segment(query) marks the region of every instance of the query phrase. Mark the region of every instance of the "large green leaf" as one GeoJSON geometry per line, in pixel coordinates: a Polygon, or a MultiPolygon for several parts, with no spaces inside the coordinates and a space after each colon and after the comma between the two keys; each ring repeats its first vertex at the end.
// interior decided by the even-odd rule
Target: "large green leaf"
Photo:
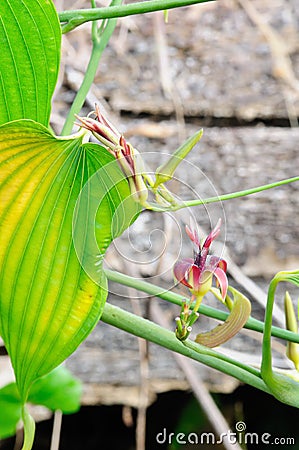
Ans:
{"type": "Polygon", "coordinates": [[[56,11],[51,0],[0,0],[0,47],[1,51],[0,66],[0,124],[13,120],[24,118],[35,120],[44,125],[48,125],[51,105],[51,100],[56,83],[59,69],[61,36],[61,29],[56,11]]]}
{"type": "Polygon", "coordinates": [[[116,232],[120,233],[130,223],[137,211],[134,202],[130,197],[128,184],[114,159],[107,151],[97,144],[82,144],[82,138],[64,139],[56,138],[44,127],[32,121],[22,120],[0,126],[0,265],[0,331],[12,361],[21,397],[25,401],[31,384],[39,377],[49,372],[71,354],[89,333],[100,317],[107,294],[106,282],[101,263],[102,256],[115,235],[112,223],[115,215],[120,218],[125,213],[121,206],[125,201],[126,213],[116,232]],[[75,248],[71,230],[79,243],[79,248],[75,248]],[[79,195],[86,184],[88,195],[79,195]]]}

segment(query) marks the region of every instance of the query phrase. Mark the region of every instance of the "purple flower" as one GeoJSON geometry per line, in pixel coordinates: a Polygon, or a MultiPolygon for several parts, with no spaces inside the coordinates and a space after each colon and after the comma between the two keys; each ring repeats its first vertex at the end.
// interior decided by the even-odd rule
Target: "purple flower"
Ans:
{"type": "Polygon", "coordinates": [[[217,282],[221,290],[221,294],[224,301],[227,293],[228,283],[226,273],[227,265],[226,261],[216,256],[209,256],[209,249],[213,241],[220,234],[221,220],[220,218],[215,227],[207,237],[202,246],[197,233],[195,229],[191,229],[186,225],[186,232],[191,240],[194,242],[198,249],[194,259],[188,258],[183,259],[175,264],[173,270],[175,278],[181,283],[189,288],[192,294],[197,297],[202,297],[211,289],[213,277],[215,277],[217,282]]]}

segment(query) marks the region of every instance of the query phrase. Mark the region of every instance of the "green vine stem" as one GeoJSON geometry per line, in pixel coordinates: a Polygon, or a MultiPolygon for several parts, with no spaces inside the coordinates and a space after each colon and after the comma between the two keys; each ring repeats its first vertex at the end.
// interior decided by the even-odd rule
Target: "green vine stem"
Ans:
{"type": "Polygon", "coordinates": [[[261,192],[267,190],[284,185],[294,182],[299,181],[299,176],[286,179],[253,188],[235,192],[233,193],[225,194],[205,199],[196,199],[188,201],[185,201],[178,205],[171,208],[173,210],[177,210],[182,209],[188,207],[196,206],[205,204],[216,203],[216,202],[229,200],[246,196],[261,192]]]}
{"type": "MultiPolygon", "coordinates": [[[[112,35],[117,23],[117,19],[109,19],[103,31],[95,26],[92,29],[92,40],[93,44],[92,51],[87,69],[82,83],[73,102],[64,125],[61,135],[63,136],[68,135],[71,133],[75,118],[75,115],[79,113],[85,101],[87,95],[95,77],[102,54],[108,43],[111,36],[112,35]]],[[[123,0],[113,0],[112,5],[120,4],[123,0]]],[[[113,8],[116,6],[111,6],[108,8],[113,8]]]]}
{"type": "Polygon", "coordinates": [[[100,8],[98,8],[65,11],[59,13],[59,18],[62,25],[62,32],[66,33],[81,25],[86,22],[104,19],[118,18],[133,15],[143,14],[158,11],[162,11],[175,8],[213,1],[213,0],[151,0],[129,4],[121,6],[111,6],[100,8]]]}
{"type": "Polygon", "coordinates": [[[229,375],[262,391],[269,392],[268,388],[260,377],[260,372],[255,369],[216,352],[203,346],[188,341],[187,345],[176,338],[174,332],[169,331],[154,323],[148,320],[128,312],[106,302],[101,319],[104,322],[136,336],[141,337],[149,341],[175,352],[179,353],[229,375]]]}
{"type": "Polygon", "coordinates": [[[282,402],[295,407],[299,408],[299,382],[293,378],[292,373],[285,371],[283,372],[273,371],[272,366],[271,330],[272,320],[272,315],[276,289],[279,282],[290,282],[299,287],[299,271],[286,271],[277,273],[270,283],[268,291],[268,295],[265,316],[265,323],[263,339],[261,373],[263,379],[269,388],[272,395],[282,402]]]}
{"type": "Polygon", "coordinates": [[[210,348],[189,339],[186,339],[183,343],[185,346],[197,353],[202,354],[202,353],[206,355],[231,364],[234,366],[246,371],[259,378],[261,378],[260,372],[258,369],[238,361],[233,359],[210,348]]]}
{"type": "Polygon", "coordinates": [[[261,369],[263,373],[268,373],[266,372],[272,371],[272,363],[271,340],[271,335],[272,315],[275,297],[275,293],[279,280],[275,276],[270,283],[268,290],[268,294],[265,315],[265,322],[263,340],[263,353],[261,369]]]}
{"type": "MultiPolygon", "coordinates": [[[[105,273],[109,281],[120,283],[119,284],[134,288],[137,290],[147,293],[151,296],[155,296],[181,307],[186,298],[176,293],[168,291],[163,288],[139,279],[134,278],[116,271],[106,269],[105,273]]],[[[270,335],[292,342],[299,343],[299,335],[290,331],[279,328],[270,324],[270,335]]],[[[218,320],[225,321],[230,313],[221,311],[207,305],[200,304],[199,313],[218,320]]],[[[264,332],[264,323],[254,318],[250,317],[244,326],[244,328],[250,329],[262,333],[264,332]]]]}
{"type": "Polygon", "coordinates": [[[24,405],[22,409],[22,418],[24,426],[24,440],[22,450],[31,450],[33,445],[34,438],[35,432],[35,423],[33,419],[29,413],[25,405],[24,405]]]}
{"type": "MultiPolygon", "coordinates": [[[[271,341],[271,335],[272,315],[275,297],[276,288],[279,282],[290,282],[298,287],[299,287],[299,271],[283,271],[276,274],[274,278],[270,282],[268,290],[267,302],[265,314],[265,321],[263,341],[263,352],[262,367],[262,371],[266,372],[272,369],[271,341]]],[[[293,334],[299,338],[299,333],[293,333],[293,334]]]]}

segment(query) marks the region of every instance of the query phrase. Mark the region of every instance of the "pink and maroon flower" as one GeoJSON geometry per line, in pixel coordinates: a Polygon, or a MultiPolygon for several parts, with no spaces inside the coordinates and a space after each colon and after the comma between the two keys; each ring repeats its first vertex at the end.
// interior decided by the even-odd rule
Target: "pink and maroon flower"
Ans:
{"type": "Polygon", "coordinates": [[[101,113],[98,106],[96,104],[96,110],[94,111],[96,118],[94,119],[90,117],[83,117],[76,116],[80,122],[79,126],[91,131],[92,133],[107,150],[114,156],[127,179],[129,183],[132,197],[138,202],[145,206],[147,205],[148,189],[143,179],[144,175],[144,169],[142,160],[139,153],[130,143],[126,141],[124,137],[101,113]]]}
{"type": "Polygon", "coordinates": [[[186,258],[179,261],[175,264],[173,270],[175,278],[181,283],[189,288],[192,294],[197,297],[202,297],[209,291],[212,286],[213,277],[216,278],[217,284],[220,288],[223,301],[227,295],[228,282],[226,274],[227,265],[226,261],[216,256],[209,255],[209,249],[214,239],[216,239],[220,232],[221,222],[220,218],[215,227],[207,237],[202,246],[201,244],[196,230],[186,226],[186,233],[198,249],[194,259],[186,258]]]}

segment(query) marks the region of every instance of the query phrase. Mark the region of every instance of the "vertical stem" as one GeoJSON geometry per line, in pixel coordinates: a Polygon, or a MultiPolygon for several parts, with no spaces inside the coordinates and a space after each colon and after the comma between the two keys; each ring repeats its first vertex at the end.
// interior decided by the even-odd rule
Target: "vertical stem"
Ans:
{"type": "Polygon", "coordinates": [[[279,280],[275,277],[271,280],[268,291],[267,303],[265,312],[264,331],[263,335],[262,352],[262,357],[261,372],[263,376],[272,373],[272,364],[271,341],[271,337],[272,317],[275,295],[275,291],[279,280]]]}
{"type": "Polygon", "coordinates": [[[56,410],[54,414],[54,419],[52,435],[51,441],[51,445],[50,450],[57,450],[59,449],[60,437],[62,421],[62,413],[60,410],[56,410]]]}
{"type": "Polygon", "coordinates": [[[22,409],[22,418],[24,426],[24,440],[22,450],[31,450],[33,445],[34,438],[35,432],[35,423],[33,419],[30,415],[25,405],[24,405],[22,409]]]}
{"type": "MultiPolygon", "coordinates": [[[[93,45],[92,52],[86,72],[83,81],[79,90],[77,93],[66,120],[63,129],[61,133],[62,136],[67,135],[71,133],[75,118],[75,114],[79,113],[84,103],[86,97],[93,82],[98,68],[99,62],[103,52],[106,47],[113,32],[115,28],[117,23],[117,19],[109,19],[105,28],[102,33],[100,39],[96,32],[94,24],[92,29],[93,45]]],[[[111,4],[116,5],[121,4],[122,0],[114,0],[111,4]]]]}
{"type": "Polygon", "coordinates": [[[193,309],[194,312],[197,312],[199,308],[203,298],[203,296],[199,295],[197,296],[196,297],[196,301],[195,305],[193,309]]]}

